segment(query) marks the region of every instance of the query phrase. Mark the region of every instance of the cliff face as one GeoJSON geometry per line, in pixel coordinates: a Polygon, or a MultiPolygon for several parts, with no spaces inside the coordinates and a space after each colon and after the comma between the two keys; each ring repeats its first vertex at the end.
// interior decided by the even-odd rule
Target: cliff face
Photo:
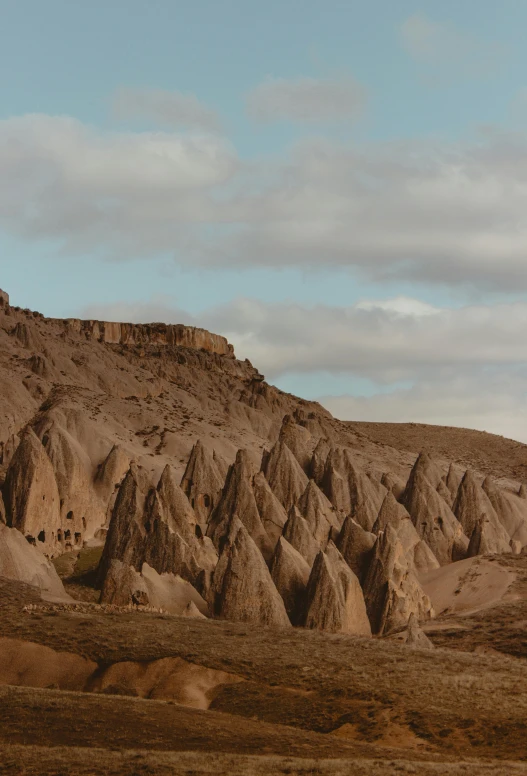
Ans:
{"type": "Polygon", "coordinates": [[[204,329],[186,326],[179,324],[173,325],[161,323],[139,324],[73,319],[51,319],[52,323],[63,327],[66,332],[80,334],[87,339],[109,344],[128,346],[150,345],[177,346],[202,350],[234,359],[234,348],[223,336],[211,333],[204,329]]]}

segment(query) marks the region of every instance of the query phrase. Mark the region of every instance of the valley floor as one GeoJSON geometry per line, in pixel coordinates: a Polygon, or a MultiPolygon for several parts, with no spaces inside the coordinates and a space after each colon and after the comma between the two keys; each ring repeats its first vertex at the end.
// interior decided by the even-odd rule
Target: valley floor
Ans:
{"type": "MultiPolygon", "coordinates": [[[[15,640],[40,645],[59,653],[59,662],[68,660],[66,653],[92,661],[102,673],[117,665],[119,682],[101,692],[64,691],[57,686],[29,687],[29,666],[20,664],[18,686],[0,686],[0,773],[13,774],[277,774],[464,774],[527,774],[527,609],[527,557],[484,559],[514,575],[505,595],[485,606],[443,613],[426,628],[437,649],[415,650],[388,639],[365,639],[296,629],[258,628],[238,623],[196,620],[152,612],[105,612],[87,602],[68,609],[43,603],[29,586],[0,580],[1,634],[3,646],[15,640]],[[237,678],[237,682],[214,685],[207,692],[209,710],[181,705],[181,682],[161,700],[141,696],[145,685],[139,681],[156,661],[178,658],[190,667],[224,672],[237,678]],[[135,667],[131,673],[122,669],[125,662],[135,667]]],[[[472,598],[464,591],[457,594],[470,602],[477,599],[477,574],[471,573],[472,598]]]]}

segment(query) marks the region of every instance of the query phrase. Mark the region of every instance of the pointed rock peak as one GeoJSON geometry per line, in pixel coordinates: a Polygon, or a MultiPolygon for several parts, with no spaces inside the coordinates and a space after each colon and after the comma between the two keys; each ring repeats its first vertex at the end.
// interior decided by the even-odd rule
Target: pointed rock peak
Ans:
{"type": "Polygon", "coordinates": [[[283,535],[286,540],[297,550],[311,567],[312,564],[317,554],[321,548],[321,544],[314,538],[308,523],[302,516],[297,508],[294,505],[289,512],[287,521],[284,528],[283,535]]]}
{"type": "Polygon", "coordinates": [[[230,466],[225,485],[217,505],[210,517],[207,527],[207,534],[213,541],[216,547],[219,547],[222,538],[230,528],[232,515],[237,515],[261,551],[269,558],[274,547],[263,525],[257,503],[253,486],[253,468],[251,460],[247,452],[243,450],[238,450],[234,464],[230,466]]]}
{"type": "Polygon", "coordinates": [[[194,602],[195,601],[190,601],[186,606],[180,616],[191,619],[207,619],[207,616],[200,611],[194,602]]]}
{"type": "Polygon", "coordinates": [[[195,536],[195,529],[197,522],[196,516],[186,496],[178,484],[173,468],[167,464],[164,469],[158,483],[157,490],[163,513],[170,528],[180,533],[183,538],[187,539],[195,536]]]}
{"type": "Polygon", "coordinates": [[[222,542],[221,552],[217,567],[214,572],[210,594],[212,598],[215,616],[235,621],[252,622],[262,625],[285,626],[290,625],[283,601],[275,586],[261,553],[245,528],[237,517],[233,516],[229,529],[222,542]]]}
{"type": "Polygon", "coordinates": [[[262,471],[258,472],[253,478],[253,487],[254,497],[261,521],[263,526],[272,546],[274,547],[281,535],[287,519],[287,514],[284,508],[271,489],[262,471]]]}
{"type": "Polygon", "coordinates": [[[427,481],[435,491],[442,479],[442,472],[440,468],[431,458],[426,452],[421,452],[415,462],[413,467],[402,498],[404,504],[410,497],[411,492],[418,482],[427,481]]]}
{"type": "Polygon", "coordinates": [[[224,458],[215,450],[213,452],[213,461],[216,466],[222,480],[224,480],[227,474],[228,470],[228,464],[224,458]]]}
{"type": "Polygon", "coordinates": [[[450,505],[453,503],[452,495],[446,484],[444,480],[440,480],[436,488],[436,491],[445,502],[450,505]]]}
{"type": "Polygon", "coordinates": [[[305,472],[309,472],[312,455],[313,442],[310,432],[302,426],[297,424],[293,416],[289,415],[285,415],[283,419],[281,429],[279,435],[279,440],[287,445],[305,472]]]}
{"type": "Polygon", "coordinates": [[[297,460],[286,444],[279,440],[273,447],[269,455],[264,458],[262,469],[274,493],[287,511],[295,504],[307,487],[308,481],[307,477],[297,460]]]}
{"type": "Polygon", "coordinates": [[[407,646],[417,649],[434,649],[434,645],[420,627],[419,622],[414,612],[412,612],[409,619],[406,634],[405,642],[407,646]]]}
{"type": "MultiPolygon", "coordinates": [[[[510,543],[510,537],[500,522],[499,518],[489,497],[477,480],[473,471],[467,470],[460,485],[454,506],[454,511],[467,536],[473,537],[477,525],[483,539],[490,544],[485,547],[485,551],[496,552],[509,552],[510,543]],[[483,517],[490,524],[482,530],[483,523],[480,522],[483,517]]],[[[474,548],[479,542],[477,531],[471,551],[474,552],[474,548]]]]}
{"type": "Polygon", "coordinates": [[[146,494],[152,486],[150,476],[144,467],[132,460],[128,471],[123,482],[127,481],[135,483],[135,484],[139,490],[146,494]]]}
{"type": "Polygon", "coordinates": [[[392,492],[388,491],[383,501],[377,518],[372,529],[374,534],[384,531],[389,524],[397,531],[401,520],[409,516],[405,508],[397,502],[392,492]]]}
{"type": "Polygon", "coordinates": [[[205,525],[212,511],[218,502],[225,479],[224,473],[220,470],[214,456],[206,449],[201,440],[197,440],[191,452],[181,483],[181,487],[194,510],[201,524],[205,525]]]}
{"type": "Polygon", "coordinates": [[[307,604],[306,627],[336,633],[370,636],[371,632],[363,595],[359,581],[333,543],[330,542],[325,553],[319,552],[313,565],[307,588],[307,604]]]}
{"type": "Polygon", "coordinates": [[[365,530],[349,515],[345,520],[337,541],[337,547],[344,559],[359,579],[362,580],[369,564],[372,549],[376,540],[376,535],[365,530]]]}
{"type": "Polygon", "coordinates": [[[382,635],[406,626],[412,612],[416,614],[419,620],[430,619],[434,614],[430,600],[424,592],[407,560],[402,546],[393,527],[388,523],[384,532],[379,534],[374,547],[372,560],[364,581],[364,595],[373,633],[382,635]]]}
{"type": "Polygon", "coordinates": [[[16,528],[27,537],[29,541],[48,553],[56,552],[56,547],[60,530],[60,498],[53,466],[42,444],[32,429],[27,427],[22,436],[21,441],[8,466],[3,492],[6,514],[6,521],[9,526],[16,528]]]}
{"type": "Polygon", "coordinates": [[[452,463],[450,464],[446,480],[446,484],[450,492],[454,500],[462,480],[462,475],[458,468],[452,463]]]}
{"type": "Polygon", "coordinates": [[[103,462],[101,464],[98,469],[95,480],[98,485],[108,490],[112,490],[116,485],[120,484],[130,465],[130,460],[128,455],[120,445],[114,445],[103,462]]]}
{"type": "Polygon", "coordinates": [[[304,613],[305,603],[304,599],[311,568],[302,556],[284,537],[280,537],[272,559],[270,568],[273,581],[284,602],[286,610],[292,625],[301,625],[304,613]]]}
{"type": "Polygon", "coordinates": [[[331,447],[329,440],[325,438],[320,438],[313,452],[310,465],[309,476],[320,486],[323,480],[326,463],[331,447]]]}
{"type": "Polygon", "coordinates": [[[310,480],[304,492],[297,503],[298,509],[307,521],[313,534],[318,541],[326,543],[332,530],[338,531],[340,528],[340,522],[336,513],[335,509],[323,492],[319,489],[314,480],[310,480]]]}
{"type": "Polygon", "coordinates": [[[381,484],[388,490],[392,492],[397,500],[401,498],[404,492],[405,488],[405,483],[402,479],[391,472],[384,472],[381,479],[381,484]]]}

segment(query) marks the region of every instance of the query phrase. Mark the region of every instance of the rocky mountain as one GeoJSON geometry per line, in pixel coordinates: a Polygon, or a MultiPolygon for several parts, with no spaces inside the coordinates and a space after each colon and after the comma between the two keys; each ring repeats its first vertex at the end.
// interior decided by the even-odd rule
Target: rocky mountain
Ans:
{"type": "Polygon", "coordinates": [[[527,501],[523,482],[500,470],[488,477],[492,456],[462,465],[455,450],[413,451],[369,437],[357,424],[341,423],[320,406],[285,393],[270,385],[248,361],[239,361],[224,337],[191,327],[51,319],[10,305],[6,293],[0,294],[0,520],[0,559],[28,545],[27,561],[2,562],[2,575],[29,582],[33,564],[35,580],[50,579],[49,561],[83,548],[101,548],[95,586],[102,602],[118,605],[148,605],[179,613],[282,627],[298,626],[340,634],[385,635],[407,628],[409,641],[420,642],[418,625],[434,617],[434,608],[420,581],[423,574],[480,554],[519,554],[527,544],[527,501]]]}

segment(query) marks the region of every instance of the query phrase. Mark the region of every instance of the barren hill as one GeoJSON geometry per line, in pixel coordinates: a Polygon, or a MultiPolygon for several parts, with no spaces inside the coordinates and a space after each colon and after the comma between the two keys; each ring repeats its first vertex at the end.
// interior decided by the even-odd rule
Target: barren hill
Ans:
{"type": "Polygon", "coordinates": [[[0,291],[0,686],[0,705],[5,730],[0,736],[0,753],[26,773],[85,772],[110,773],[160,772],[183,773],[304,773],[323,757],[320,773],[525,773],[525,634],[527,590],[527,489],[524,484],[527,446],[480,432],[409,424],[341,423],[322,407],[271,387],[249,361],[239,361],[225,338],[193,327],[54,319],[9,305],[8,295],[0,291]],[[199,756],[214,751],[213,765],[199,756]]]}

